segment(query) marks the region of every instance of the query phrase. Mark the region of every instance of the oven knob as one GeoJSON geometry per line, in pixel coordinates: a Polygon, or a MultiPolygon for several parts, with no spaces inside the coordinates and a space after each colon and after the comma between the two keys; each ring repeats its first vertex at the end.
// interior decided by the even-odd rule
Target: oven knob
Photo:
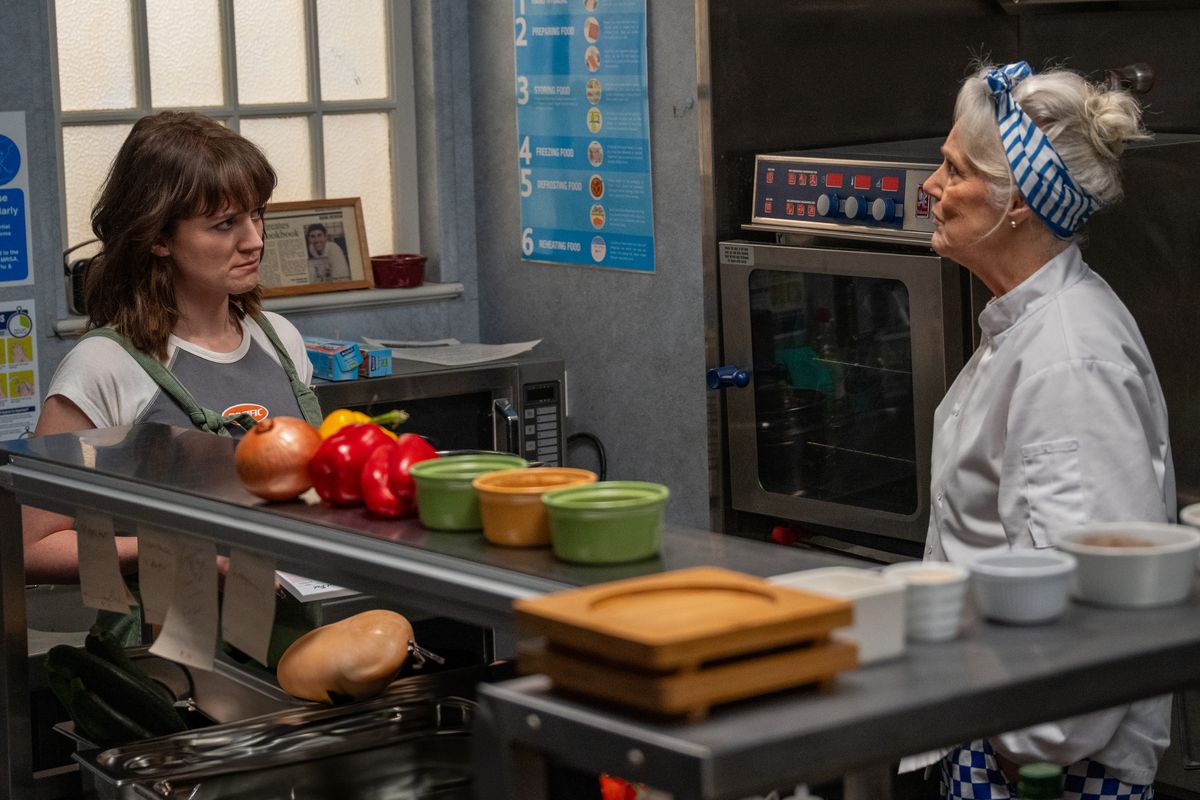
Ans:
{"type": "Polygon", "coordinates": [[[844,207],[844,212],[847,217],[853,219],[865,219],[868,212],[868,204],[865,197],[858,195],[852,195],[846,199],[844,207]]]}
{"type": "Polygon", "coordinates": [[[823,217],[836,217],[839,212],[839,199],[837,194],[833,192],[825,192],[818,197],[816,201],[816,209],[818,214],[823,217]]]}
{"type": "Polygon", "coordinates": [[[897,205],[893,199],[887,198],[878,198],[871,202],[870,214],[872,218],[879,222],[890,222],[902,216],[902,207],[897,205]]]}

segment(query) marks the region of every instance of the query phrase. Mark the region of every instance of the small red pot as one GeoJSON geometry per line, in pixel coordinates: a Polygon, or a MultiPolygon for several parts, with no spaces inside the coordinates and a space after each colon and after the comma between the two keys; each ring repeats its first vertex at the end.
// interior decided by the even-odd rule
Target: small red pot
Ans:
{"type": "Polygon", "coordinates": [[[426,257],[419,254],[396,254],[394,255],[371,257],[372,270],[375,288],[412,288],[420,286],[423,282],[426,257]]]}

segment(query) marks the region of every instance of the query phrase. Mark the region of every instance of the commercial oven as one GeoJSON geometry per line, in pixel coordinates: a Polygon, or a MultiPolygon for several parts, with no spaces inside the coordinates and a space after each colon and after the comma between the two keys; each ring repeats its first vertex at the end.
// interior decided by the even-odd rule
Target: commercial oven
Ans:
{"type": "Polygon", "coordinates": [[[960,266],[931,253],[931,200],[920,187],[940,162],[940,138],[865,146],[763,155],[756,159],[753,220],[745,229],[771,234],[769,241],[735,240],[718,244],[725,370],[715,374],[709,385],[724,382],[730,502],[735,511],[912,542],[923,541],[928,517],[929,457],[934,410],[970,351],[970,276],[960,266]]]}

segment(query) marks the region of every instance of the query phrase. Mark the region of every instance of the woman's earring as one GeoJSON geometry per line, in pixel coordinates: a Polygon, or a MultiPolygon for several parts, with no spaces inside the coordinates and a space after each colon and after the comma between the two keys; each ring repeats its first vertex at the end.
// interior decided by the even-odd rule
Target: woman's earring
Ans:
{"type": "Polygon", "coordinates": [[[1017,227],[1017,223],[1016,220],[1010,220],[1010,224],[1013,230],[1014,228],[1014,231],[1017,227]]]}

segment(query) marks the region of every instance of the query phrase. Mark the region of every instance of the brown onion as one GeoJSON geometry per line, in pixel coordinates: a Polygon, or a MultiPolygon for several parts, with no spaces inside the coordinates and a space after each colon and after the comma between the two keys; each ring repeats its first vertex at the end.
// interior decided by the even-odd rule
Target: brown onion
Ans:
{"type": "Polygon", "coordinates": [[[238,476],[247,489],[257,496],[269,500],[286,500],[294,498],[312,486],[307,471],[307,463],[322,441],[316,429],[305,420],[291,417],[271,417],[257,424],[244,435],[235,449],[235,464],[238,476]]]}

